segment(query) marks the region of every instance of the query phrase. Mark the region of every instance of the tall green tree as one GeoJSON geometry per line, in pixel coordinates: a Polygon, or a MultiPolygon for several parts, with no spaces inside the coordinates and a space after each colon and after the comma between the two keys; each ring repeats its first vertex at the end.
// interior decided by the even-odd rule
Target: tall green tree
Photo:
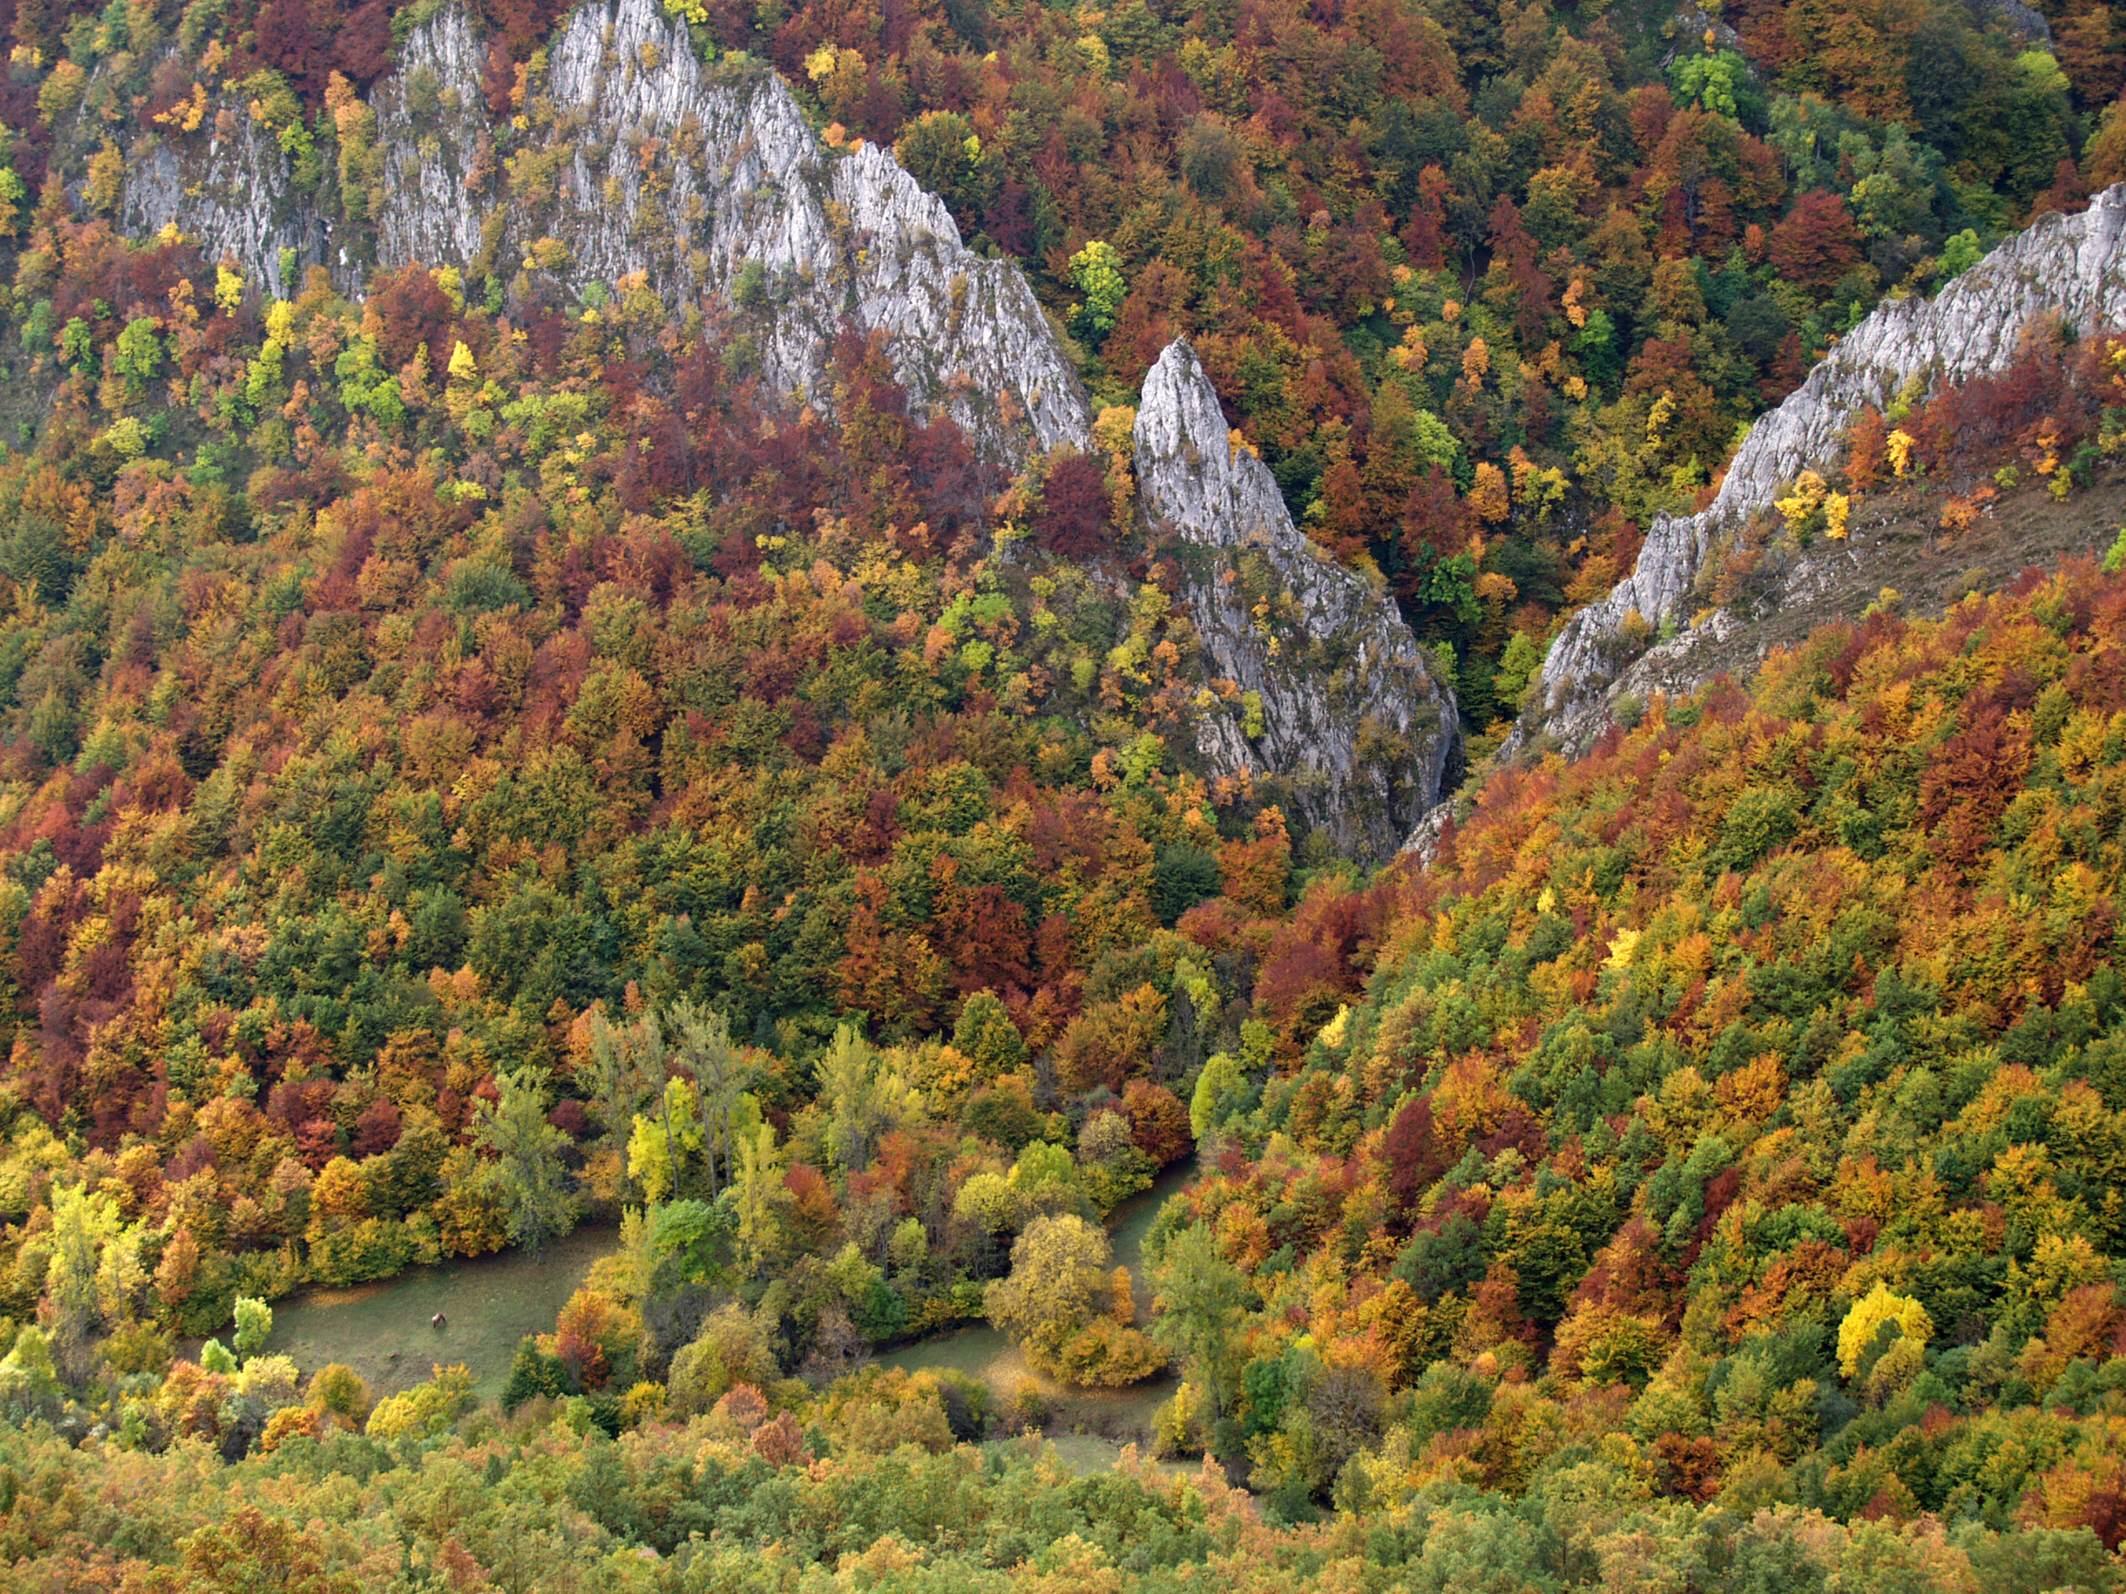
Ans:
{"type": "Polygon", "coordinates": [[[1035,1218],[1013,1246],[1011,1274],[987,1287],[984,1305],[991,1322],[1023,1343],[1038,1347],[1054,1346],[1108,1305],[1111,1251],[1107,1236],[1098,1226],[1073,1213],[1035,1218]]]}
{"type": "Polygon", "coordinates": [[[636,1115],[628,1147],[628,1172],[641,1185],[648,1202],[657,1203],[679,1193],[687,1181],[690,1164],[705,1155],[705,1141],[697,1091],[692,1081],[682,1077],[667,1079],[657,1110],[636,1115]]]}
{"type": "Polygon", "coordinates": [[[498,1100],[476,1106],[474,1144],[493,1161],[509,1238],[513,1244],[534,1248],[571,1230],[578,1219],[578,1204],[563,1157],[568,1138],[547,1119],[545,1070],[526,1065],[497,1075],[498,1100]]]}
{"type": "Polygon", "coordinates": [[[1225,1411],[1235,1376],[1234,1337],[1244,1319],[1249,1293],[1244,1275],[1220,1253],[1208,1227],[1197,1223],[1172,1235],[1151,1275],[1155,1294],[1151,1336],[1182,1361],[1186,1376],[1209,1394],[1214,1419],[1225,1411]]]}
{"type": "Polygon", "coordinates": [[[753,1069],[734,1042],[725,1015],[683,998],[670,1009],[667,1026],[673,1061],[693,1078],[708,1193],[712,1199],[731,1178],[735,1143],[743,1119],[742,1098],[752,1082],[753,1069]]]}
{"type": "Polygon", "coordinates": [[[772,1125],[762,1121],[738,1139],[733,1194],[737,1215],[737,1241],[742,1262],[756,1274],[782,1252],[783,1216],[791,1200],[783,1179],[785,1163],[772,1125]]]}
{"type": "Polygon", "coordinates": [[[140,1260],[137,1232],[125,1223],[113,1194],[78,1184],[54,1187],[51,1198],[51,1224],[44,1299],[49,1318],[51,1348],[61,1375],[73,1384],[83,1382],[93,1370],[93,1345],[96,1335],[123,1320],[129,1304],[147,1282],[140,1260]]]}
{"type": "Polygon", "coordinates": [[[593,1014],[589,1022],[590,1062],[586,1083],[588,1105],[609,1145],[620,1150],[632,1132],[636,1117],[658,1099],[668,1074],[668,1050],[662,1023],[654,1012],[622,1026],[612,1023],[602,1010],[593,1014]]]}
{"type": "Polygon", "coordinates": [[[904,1080],[894,1073],[881,1069],[878,1054],[853,1026],[841,1025],[819,1069],[819,1094],[829,1116],[828,1145],[837,1167],[850,1173],[867,1167],[881,1137],[890,1127],[920,1110],[904,1080]]]}

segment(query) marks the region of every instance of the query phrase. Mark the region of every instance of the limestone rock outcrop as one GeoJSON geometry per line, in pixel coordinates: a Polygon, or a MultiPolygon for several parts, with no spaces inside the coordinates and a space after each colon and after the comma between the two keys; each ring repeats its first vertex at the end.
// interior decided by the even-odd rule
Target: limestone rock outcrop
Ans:
{"type": "MultiPolygon", "coordinates": [[[[1846,430],[1866,406],[1883,406],[1915,382],[1927,390],[2002,370],[2012,361],[2025,330],[2043,314],[2085,331],[2126,325],[2126,184],[2104,191],[2082,214],[2046,216],[1993,251],[1932,298],[1890,300],[1873,311],[1813,369],[1802,385],[1756,423],[1729,466],[1713,503],[1696,515],[1658,517],[1650,527],[1633,570],[1607,594],[1572,617],[1549,650],[1533,702],[1506,743],[1509,753],[1541,738],[1576,754],[1602,733],[1637,656],[1656,635],[1687,625],[1698,608],[1697,583],[1723,540],[1747,519],[1767,509],[1803,469],[1829,467],[1840,455],[1846,430]]],[[[1664,668],[1639,674],[1672,690],[1694,684],[1664,668]]],[[[1716,612],[1699,623],[1733,630],[1735,618],[1716,612]]],[[[1700,652],[1687,646],[1669,648],[1670,662],[1700,652]]],[[[1884,570],[1881,584],[1896,584],[1896,571],[1884,570]]],[[[1811,557],[1845,558],[1835,549],[1811,557]]]]}
{"type": "Polygon", "coordinates": [[[681,26],[654,0],[589,0],[561,26],[535,94],[535,136],[500,152],[479,87],[484,48],[462,5],[448,5],[405,39],[396,68],[372,94],[383,173],[370,205],[299,192],[272,139],[238,109],[227,133],[207,128],[180,148],[161,146],[129,176],[122,214],[131,231],[151,232],[173,221],[212,257],[231,256],[262,284],[278,285],[283,249],[298,268],[321,262],[350,290],[376,267],[497,262],[505,275],[539,239],[559,242],[563,277],[574,286],[640,272],[674,307],[708,296],[734,308],[778,391],[818,398],[833,340],[843,323],[888,335],[898,376],[920,400],[945,406],[990,456],[1015,464],[1031,450],[1085,437],[1091,418],[1083,390],[1030,287],[1015,267],[968,250],[945,206],[875,145],[840,154],[821,143],[781,79],[761,66],[702,65],[681,26]]]}
{"type": "MultiPolygon", "coordinates": [[[[780,79],[760,65],[704,64],[657,0],[588,0],[559,27],[525,109],[528,133],[499,133],[479,90],[485,45],[463,4],[448,4],[403,40],[395,69],[370,95],[380,173],[359,195],[299,188],[272,137],[238,107],[133,164],[121,219],[137,235],[172,224],[276,293],[316,264],[352,293],[374,272],[414,261],[507,278],[530,256],[575,289],[640,273],[672,309],[713,300],[779,392],[821,404],[833,341],[845,325],[883,334],[911,396],[950,412],[988,458],[1011,468],[1054,446],[1091,448],[1091,407],[1062,344],[1020,270],[967,249],[948,210],[881,148],[829,149],[780,79]]],[[[1390,599],[1365,577],[1326,558],[1293,524],[1268,469],[1229,439],[1217,396],[1191,349],[1177,342],[1150,372],[1135,428],[1136,464],[1147,531],[1174,542],[1187,572],[1181,601],[1202,643],[1206,699],[1195,751],[1210,774],[1256,776],[1304,828],[1324,829],[1339,847],[1370,860],[1387,856],[1438,796],[1460,753],[1455,708],[1390,599]]]]}
{"type": "Polygon", "coordinates": [[[283,257],[296,271],[325,257],[331,224],[317,205],[294,192],[286,157],[269,130],[238,110],[201,132],[183,153],[163,142],[128,164],[119,215],[120,227],[132,236],[148,236],[171,224],[199,244],[208,259],[233,261],[247,278],[281,292],[283,257]]]}
{"type": "Polygon", "coordinates": [[[1197,754],[1214,775],[1250,774],[1276,792],[1305,824],[1327,829],[1342,850],[1367,859],[1385,858],[1436,800],[1460,753],[1456,709],[1388,595],[1363,575],[1330,559],[1294,525],[1269,470],[1230,430],[1214,387],[1186,340],[1168,346],[1146,377],[1132,437],[1139,504],[1150,535],[1170,542],[1183,571],[1184,601],[1201,640],[1206,678],[1232,686],[1197,722],[1197,754]]]}

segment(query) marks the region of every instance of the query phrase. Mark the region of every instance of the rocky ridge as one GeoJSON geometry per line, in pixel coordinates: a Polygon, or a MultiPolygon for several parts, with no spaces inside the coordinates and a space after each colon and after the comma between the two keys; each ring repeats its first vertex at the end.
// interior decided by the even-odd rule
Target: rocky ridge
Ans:
{"type": "Polygon", "coordinates": [[[1190,344],[1179,339],[1167,347],[1146,377],[1132,437],[1139,496],[1151,535],[1171,541],[1183,571],[1184,599],[1202,644],[1207,676],[1225,687],[1197,723],[1197,752],[1213,774],[1264,776],[1299,818],[1329,832],[1341,850],[1364,858],[1385,857],[1434,802],[1460,752],[1453,695],[1434,680],[1419,646],[1382,589],[1328,557],[1293,524],[1271,472],[1229,428],[1216,392],[1190,344]]]}
{"type": "MultiPolygon", "coordinates": [[[[1576,755],[1608,727],[1618,697],[1642,689],[1686,690],[1699,683],[1686,661],[1717,654],[1703,641],[1729,642],[1744,622],[1722,610],[1698,618],[1709,638],[1690,638],[1699,579],[1728,535],[1770,505],[1804,468],[1825,468],[1839,457],[1846,430],[1865,406],[1883,406],[1914,382],[1927,389],[1999,371],[2011,362],[2025,329],[2042,314],[2088,329],[2126,324],[2126,184],[2100,194],[2086,211],[2073,216],[2049,215],[1999,247],[1933,297],[1889,301],[1870,314],[1813,369],[1803,385],[1757,422],[1726,471],[1714,501],[1697,515],[1658,517],[1649,530],[1633,570],[1609,592],[1570,619],[1548,652],[1534,698],[1505,745],[1509,754],[1543,741],[1576,755]],[[1664,630],[1672,634],[1647,653],[1641,651],[1664,630]]],[[[1832,546],[1807,550],[1787,578],[1799,592],[1812,587],[1811,561],[1850,563],[1854,552],[1832,546]]],[[[1896,584],[1896,571],[1884,569],[1881,584],[1896,584]]]]}
{"type": "Polygon", "coordinates": [[[537,136],[506,158],[497,154],[479,84],[484,49],[464,8],[448,5],[405,39],[397,67],[372,93],[383,179],[351,206],[299,192],[271,137],[239,110],[180,150],[162,144],[129,175],[121,214],[130,231],[151,232],[170,222],[268,287],[280,284],[284,249],[298,269],[322,262],[346,290],[376,267],[511,262],[548,238],[566,251],[558,270],[572,287],[640,272],[669,303],[712,297],[736,307],[771,383],[790,395],[817,396],[834,336],[843,322],[888,334],[898,375],[918,398],[945,406],[991,456],[1016,464],[1029,452],[1084,438],[1091,423],[1086,396],[1024,277],[1011,265],[969,251],[947,209],[878,147],[838,155],[819,140],[781,79],[762,67],[703,66],[681,25],[652,0],[590,0],[555,34],[531,116],[537,136]]]}
{"type": "MultiPolygon", "coordinates": [[[[818,403],[833,339],[844,323],[887,335],[898,375],[918,400],[946,407],[989,457],[1013,468],[1048,448],[1091,448],[1091,407],[1060,342],[1019,269],[967,250],[949,213],[882,149],[828,150],[780,79],[762,67],[702,66],[683,29],[653,0],[589,0],[560,27],[527,114],[536,135],[501,153],[479,90],[483,45],[464,7],[448,5],[404,40],[396,68],[371,94],[382,177],[361,196],[301,192],[271,135],[235,106],[179,146],[158,142],[128,173],[121,219],[137,235],[171,224],[269,289],[286,291],[288,272],[320,264],[350,293],[373,271],[410,262],[501,270],[536,250],[575,288],[640,272],[669,304],[715,299],[752,341],[770,381],[818,403]]],[[[1139,507],[1147,534],[1175,541],[1186,573],[1181,600],[1202,643],[1203,705],[1194,748],[1208,774],[1252,777],[1342,850],[1369,860],[1387,856],[1437,798],[1460,750],[1455,708],[1390,599],[1360,575],[1329,560],[1294,526],[1267,468],[1231,445],[1217,395],[1191,348],[1176,342],[1148,375],[1134,433],[1139,507]]]]}

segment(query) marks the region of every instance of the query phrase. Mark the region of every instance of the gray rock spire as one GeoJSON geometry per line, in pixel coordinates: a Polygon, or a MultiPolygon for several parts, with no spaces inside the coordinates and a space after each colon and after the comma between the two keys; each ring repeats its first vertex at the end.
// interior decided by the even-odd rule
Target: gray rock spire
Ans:
{"type": "Polygon", "coordinates": [[[1286,801],[1302,824],[1326,829],[1343,851],[1371,860],[1388,856],[1438,796],[1460,749],[1453,695],[1437,682],[1390,598],[1363,575],[1330,559],[1294,526],[1268,468],[1231,434],[1214,388],[1189,343],[1177,339],[1145,377],[1133,438],[1139,504],[1150,535],[1171,540],[1183,571],[1184,601],[1199,636],[1214,702],[1197,721],[1197,753],[1214,775],[1250,774],[1286,801]]]}

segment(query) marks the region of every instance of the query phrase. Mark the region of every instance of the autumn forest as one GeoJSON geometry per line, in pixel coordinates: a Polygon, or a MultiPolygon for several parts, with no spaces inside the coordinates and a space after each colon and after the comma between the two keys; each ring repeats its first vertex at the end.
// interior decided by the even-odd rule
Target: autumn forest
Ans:
{"type": "Polygon", "coordinates": [[[0,0],[0,1128],[0,1586],[28,1591],[1410,1590],[2036,1594],[2126,1586],[2126,246],[2097,219],[2126,178],[2126,17],[2105,0],[875,0],[109,0],[0,0]],[[1711,665],[1610,695],[1584,747],[1554,734],[1557,639],[1655,566],[1698,527],[1668,620],[1632,608],[1592,657],[1619,679],[1698,636],[1711,665]],[[1276,523],[1206,547],[1154,491],[1155,369],[1177,347],[1201,361],[1227,457],[1178,456],[1215,532],[1263,479],[1276,523]],[[2071,236],[2110,320],[2005,289],[1985,360],[1899,333],[1953,284],[2009,282],[1999,252],[2071,236]],[[1408,849],[1366,849],[1323,816],[1374,797],[1267,752],[1295,701],[1357,752],[1435,783],[1408,849]],[[578,1256],[530,1333],[480,1339],[471,1284],[408,1328],[391,1292],[578,1256]],[[1783,425],[1813,452],[1741,513],[1717,496],[1744,440],[1783,425]],[[1394,646],[1437,697],[1398,728],[1349,706],[1394,646]],[[593,39],[643,97],[602,128],[566,36],[593,39]],[[676,71],[756,119],[641,121],[676,71]],[[1039,380],[991,394],[938,350],[991,348],[1039,380]],[[1864,393],[1819,361],[1919,347],[1864,393]],[[371,1327],[329,1356],[303,1336],[349,1302],[371,1327]],[[1335,606],[1393,646],[1308,635],[1335,606]],[[750,225],[797,265],[715,252],[750,225]]]}

